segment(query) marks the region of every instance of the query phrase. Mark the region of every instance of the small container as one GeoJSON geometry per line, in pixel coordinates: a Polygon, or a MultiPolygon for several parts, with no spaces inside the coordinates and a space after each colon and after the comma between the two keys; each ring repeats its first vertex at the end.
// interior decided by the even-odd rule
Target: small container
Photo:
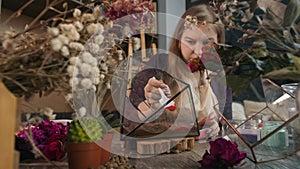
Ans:
{"type": "MultiPolygon", "coordinates": [[[[272,147],[276,147],[280,148],[281,147],[285,147],[289,146],[288,132],[286,128],[287,127],[284,127],[278,131],[271,136],[262,143],[264,145],[272,147]]],[[[279,127],[282,123],[278,122],[270,121],[266,122],[265,122],[263,127],[261,131],[261,138],[265,137],[267,135],[279,127]]]]}

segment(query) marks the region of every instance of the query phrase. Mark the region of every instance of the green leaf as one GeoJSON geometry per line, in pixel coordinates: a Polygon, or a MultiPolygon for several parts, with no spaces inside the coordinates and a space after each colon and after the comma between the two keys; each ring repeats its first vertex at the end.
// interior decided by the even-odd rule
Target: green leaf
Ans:
{"type": "Polygon", "coordinates": [[[263,71],[264,69],[263,68],[264,62],[258,59],[256,59],[251,55],[247,53],[246,52],[246,57],[247,55],[249,59],[250,57],[250,59],[256,66],[256,67],[259,71],[263,71]]]}
{"type": "Polygon", "coordinates": [[[298,69],[295,67],[288,67],[284,68],[277,70],[271,72],[266,74],[265,76],[264,74],[264,77],[269,78],[275,80],[290,80],[300,82],[300,70],[296,70],[298,69]]]}
{"type": "Polygon", "coordinates": [[[300,57],[299,57],[292,55],[291,57],[294,63],[297,70],[300,71],[300,57]]]}

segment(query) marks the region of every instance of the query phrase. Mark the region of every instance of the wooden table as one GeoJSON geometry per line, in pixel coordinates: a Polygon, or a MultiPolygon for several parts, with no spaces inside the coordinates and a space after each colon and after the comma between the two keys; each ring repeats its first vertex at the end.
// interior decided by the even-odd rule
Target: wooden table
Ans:
{"type": "MultiPolygon", "coordinates": [[[[201,158],[205,152],[205,150],[209,149],[209,143],[196,143],[193,150],[184,152],[176,154],[162,154],[157,156],[145,158],[140,158],[130,159],[130,163],[135,165],[139,169],[199,169],[201,165],[198,162],[201,158]]],[[[284,169],[299,168],[300,164],[300,157],[294,156],[283,160],[279,160],[267,163],[255,164],[246,159],[244,165],[234,168],[241,169],[272,169],[277,168],[284,169]]],[[[43,162],[39,163],[20,163],[19,168],[22,169],[52,169],[56,168],[63,169],[68,169],[68,165],[67,162],[55,162],[57,168],[49,163],[43,162]]]]}

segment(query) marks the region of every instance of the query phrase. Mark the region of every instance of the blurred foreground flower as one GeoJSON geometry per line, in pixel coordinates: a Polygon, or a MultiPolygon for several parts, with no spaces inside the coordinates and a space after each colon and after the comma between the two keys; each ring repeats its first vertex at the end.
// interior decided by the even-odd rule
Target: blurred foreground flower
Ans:
{"type": "Polygon", "coordinates": [[[246,154],[243,152],[238,150],[238,145],[235,143],[227,140],[223,138],[219,138],[214,141],[209,141],[210,147],[210,153],[206,150],[205,154],[203,155],[202,160],[198,161],[202,164],[202,168],[212,169],[210,168],[219,169],[224,169],[231,168],[235,165],[238,165],[242,160],[246,158],[246,154]]]}

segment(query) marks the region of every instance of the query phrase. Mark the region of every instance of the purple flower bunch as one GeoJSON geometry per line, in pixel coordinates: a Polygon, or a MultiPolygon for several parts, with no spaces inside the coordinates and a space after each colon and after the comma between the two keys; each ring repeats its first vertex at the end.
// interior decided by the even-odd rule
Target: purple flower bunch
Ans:
{"type": "Polygon", "coordinates": [[[206,150],[205,154],[203,155],[202,160],[199,161],[203,169],[204,168],[211,169],[211,168],[218,169],[224,169],[231,168],[235,165],[238,165],[242,160],[246,158],[246,153],[238,150],[238,145],[235,143],[227,140],[223,138],[219,138],[214,141],[209,141],[210,147],[210,153],[206,150]]]}
{"type": "Polygon", "coordinates": [[[105,11],[105,16],[116,23],[120,25],[129,25],[130,28],[133,34],[135,34],[136,28],[139,28],[139,26],[144,26],[145,29],[148,26],[153,26],[155,19],[153,12],[155,12],[155,8],[151,0],[117,0],[108,5],[106,10],[105,11]]]}
{"type": "Polygon", "coordinates": [[[67,135],[69,124],[65,125],[61,123],[57,123],[52,121],[46,120],[45,120],[40,123],[34,124],[26,127],[22,130],[17,133],[17,138],[22,139],[29,145],[30,145],[30,143],[26,133],[31,133],[31,134],[33,141],[37,148],[39,148],[42,153],[50,160],[55,160],[57,161],[61,159],[65,156],[65,152],[63,147],[67,137],[67,135]]]}
{"type": "MultiPolygon", "coordinates": [[[[116,0],[115,2],[111,3],[109,7],[105,12],[106,17],[108,17],[112,20],[114,20],[128,15],[132,15],[135,16],[135,14],[141,13],[152,12],[154,11],[154,7],[151,1],[147,0],[116,0]]],[[[136,18],[132,18],[135,19],[142,19],[142,16],[137,16],[136,18]]]]}

